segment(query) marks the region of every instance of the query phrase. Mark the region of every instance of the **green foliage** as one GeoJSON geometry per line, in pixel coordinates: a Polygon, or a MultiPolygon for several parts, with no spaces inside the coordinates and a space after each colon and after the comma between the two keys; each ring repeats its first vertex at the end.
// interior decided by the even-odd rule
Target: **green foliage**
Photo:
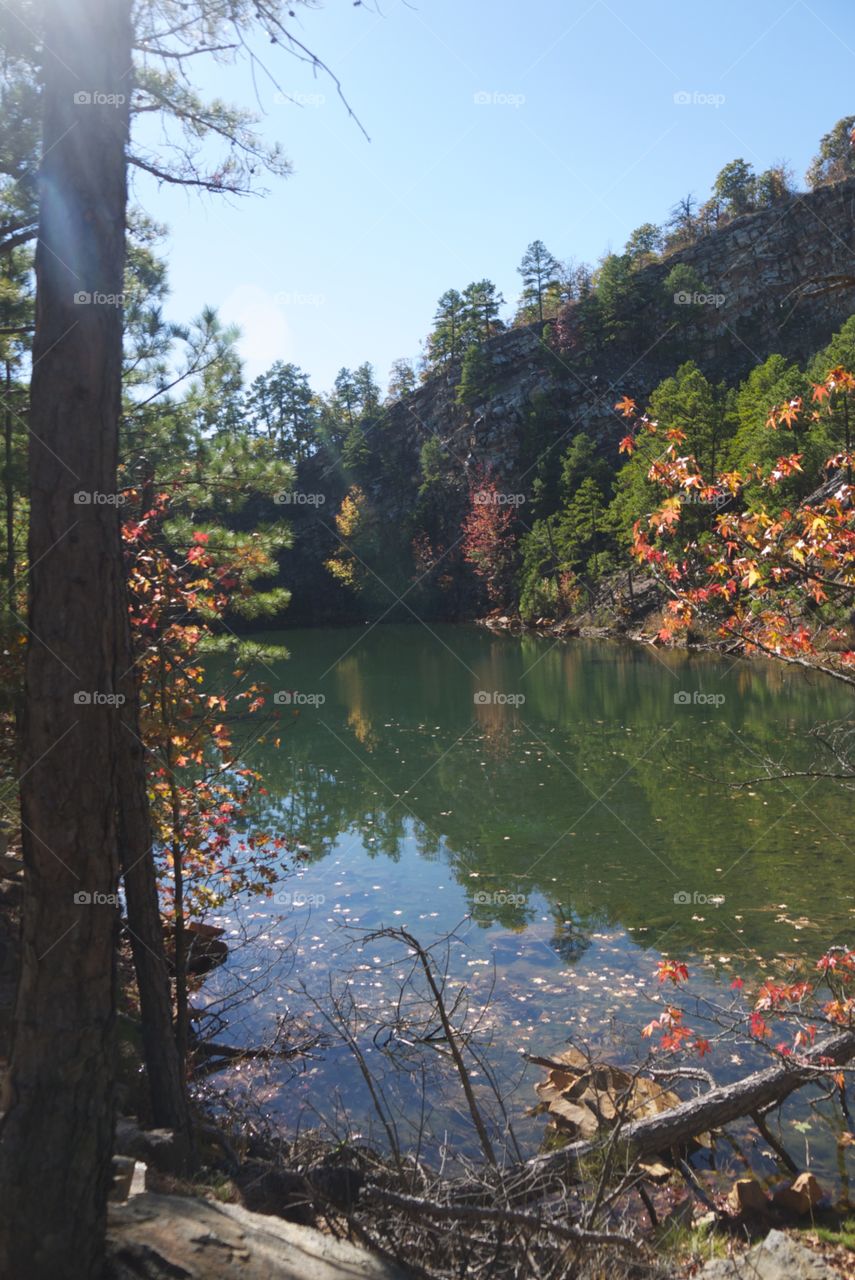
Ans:
{"type": "Polygon", "coordinates": [[[257,434],[264,434],[275,446],[280,457],[294,464],[305,460],[317,442],[318,408],[306,374],[294,364],[276,361],[267,372],[258,376],[252,384],[246,398],[246,414],[250,429],[257,434]]]}
{"type": "Polygon", "coordinates": [[[402,398],[414,390],[417,384],[416,372],[411,360],[401,358],[394,361],[390,371],[387,393],[390,400],[394,401],[402,398]]]}
{"type": "Polygon", "coordinates": [[[637,269],[648,265],[658,259],[662,250],[663,240],[662,229],[655,224],[647,222],[635,229],[631,234],[625,246],[625,253],[629,258],[632,265],[637,269]]]}
{"type": "Polygon", "coordinates": [[[466,318],[473,340],[486,341],[504,327],[498,316],[499,310],[505,301],[493,282],[486,278],[469,284],[463,292],[466,318]]]}
{"type": "Polygon", "coordinates": [[[668,339],[672,349],[676,348],[684,357],[695,349],[693,344],[697,338],[700,324],[709,307],[713,305],[709,300],[711,296],[710,291],[695,268],[686,263],[677,263],[668,273],[663,282],[661,294],[666,314],[671,316],[674,328],[668,339]]]}
{"type": "Polygon", "coordinates": [[[471,329],[468,323],[466,305],[460,292],[455,289],[448,289],[438,300],[433,329],[427,340],[428,360],[429,366],[435,367],[458,360],[472,339],[471,329]]]}
{"type": "Polygon", "coordinates": [[[716,177],[713,187],[713,195],[726,215],[735,216],[751,211],[756,206],[757,180],[752,166],[741,157],[726,164],[716,177]]]}
{"type": "Polygon", "coordinates": [[[492,392],[492,383],[493,367],[488,353],[481,346],[472,346],[466,351],[461,370],[461,378],[456,391],[457,404],[471,408],[487,400],[492,392]]]}
{"type": "Polygon", "coordinates": [[[522,278],[523,286],[516,319],[521,323],[537,321],[543,322],[546,317],[555,314],[560,303],[561,275],[561,265],[540,240],[536,240],[529,245],[517,270],[522,278]]]}
{"type": "Polygon", "coordinates": [[[795,187],[792,172],[788,165],[781,162],[762,172],[756,179],[756,201],[760,208],[771,207],[791,197],[795,192],[795,187]]]}
{"type": "Polygon", "coordinates": [[[603,260],[595,277],[596,293],[604,340],[610,343],[632,338],[637,334],[640,324],[640,313],[645,302],[644,290],[629,253],[620,255],[610,254],[603,260]]]}
{"type": "Polygon", "coordinates": [[[809,381],[796,365],[788,362],[780,355],[774,355],[751,371],[735,395],[736,431],[728,446],[726,458],[727,469],[747,473],[755,464],[769,469],[781,454],[805,448],[808,454],[803,472],[786,478],[774,492],[749,493],[749,501],[762,502],[778,511],[789,501],[815,486],[817,471],[827,451],[819,439],[821,432],[817,431],[814,441],[800,438],[787,442],[780,431],[770,430],[768,423],[771,408],[800,396],[809,398],[809,381]]]}
{"type": "Polygon", "coordinates": [[[562,496],[567,502],[586,480],[592,479],[598,487],[604,491],[609,487],[613,470],[613,463],[598,451],[593,441],[585,433],[579,433],[572,440],[561,460],[561,476],[560,483],[562,496]]]}
{"type": "Polygon", "coordinates": [[[852,315],[843,325],[832,338],[826,347],[819,351],[809,363],[807,372],[810,380],[817,382],[823,380],[833,368],[840,367],[848,369],[855,368],[855,315],[852,315]]]}
{"type": "Polygon", "coordinates": [[[855,115],[850,115],[840,119],[830,131],[822,137],[819,151],[807,171],[806,179],[811,189],[830,183],[838,182],[855,176],[855,149],[852,144],[853,130],[855,126],[855,115]]]}
{"type": "Polygon", "coordinates": [[[422,483],[420,489],[420,493],[441,481],[443,469],[444,452],[440,440],[432,434],[423,444],[420,451],[420,470],[422,483]]]}
{"type": "MultiPolygon", "coordinates": [[[[694,455],[706,474],[712,474],[724,463],[727,445],[736,427],[732,393],[709,382],[694,362],[690,361],[680,366],[674,376],[661,382],[650,397],[650,417],[658,424],[656,434],[646,436],[616,477],[614,498],[609,509],[609,520],[620,546],[626,548],[631,545],[633,525],[638,520],[644,520],[661,502],[661,488],[649,479],[650,468],[667,448],[666,431],[677,430],[685,434],[685,439],[679,446],[679,453],[694,455]]],[[[702,507],[686,507],[682,519],[686,527],[700,527],[707,516],[702,507]]]]}

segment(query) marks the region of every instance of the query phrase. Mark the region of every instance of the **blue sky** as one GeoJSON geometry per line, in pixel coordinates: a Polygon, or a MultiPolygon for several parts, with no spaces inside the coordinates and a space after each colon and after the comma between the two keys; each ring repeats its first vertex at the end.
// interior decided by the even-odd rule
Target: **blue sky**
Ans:
{"type": "MultiPolygon", "coordinates": [[[[260,86],[264,137],[281,142],[295,169],[289,179],[270,179],[267,197],[229,200],[157,186],[145,175],[135,178],[135,195],[148,211],[169,226],[170,318],[187,320],[208,303],[242,327],[241,349],[250,378],[280,358],[303,366],[318,391],[328,389],[338,368],[371,360],[384,387],[393,358],[416,357],[442,291],[488,275],[511,303],[519,291],[518,263],[529,241],[540,237],[558,258],[593,262],[610,249],[618,250],[642,221],[663,221],[676,199],[690,191],[703,200],[718,169],[740,155],[760,169],[781,158],[790,161],[800,182],[822,134],[854,109],[855,17],[851,0],[522,0],[382,0],[382,14],[347,0],[327,0],[322,9],[298,11],[301,37],[335,70],[371,141],[349,120],[331,85],[272,46],[258,50],[300,105],[277,101],[274,89],[260,86]]],[[[198,63],[195,82],[203,92],[253,107],[255,94],[247,71],[198,63]]]]}

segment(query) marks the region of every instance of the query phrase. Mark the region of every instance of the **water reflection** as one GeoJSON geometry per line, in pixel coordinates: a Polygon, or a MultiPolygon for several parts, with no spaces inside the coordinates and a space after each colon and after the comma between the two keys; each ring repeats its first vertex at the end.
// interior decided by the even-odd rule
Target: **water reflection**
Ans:
{"type": "Polygon", "coordinates": [[[308,846],[315,881],[323,878],[322,863],[344,838],[347,857],[384,861],[384,888],[397,905],[410,899],[412,858],[440,863],[462,889],[464,904],[479,924],[524,930],[532,919],[532,902],[543,898],[555,920],[555,951],[564,957],[580,953],[580,935],[598,924],[620,925],[645,945],[655,946],[666,932],[671,950],[780,949],[799,940],[785,913],[810,921],[817,946],[847,925],[852,911],[847,793],[817,779],[734,789],[734,784],[761,773],[768,757],[798,767],[812,751],[803,734],[820,719],[837,718],[848,709],[847,695],[828,682],[769,663],[750,664],[607,643],[555,644],[537,637],[509,638],[464,628],[412,627],[377,627],[366,636],[348,630],[289,634],[288,686],[326,697],[285,718],[281,749],[256,747],[268,794],[257,820],[276,824],[291,846],[308,846]]]}
{"type": "MultiPolygon", "coordinates": [[[[360,943],[361,931],[405,926],[425,944],[456,929],[449,951],[449,991],[466,993],[484,1033],[493,1035],[492,1062],[507,1081],[517,1078],[522,1049],[548,1054],[575,1037],[612,1060],[630,1061],[643,1048],[638,1029],[660,1010],[653,962],[662,952],[683,957],[706,993],[728,992],[731,978],[794,956],[806,962],[849,933],[854,909],[849,794],[828,780],[810,779],[734,788],[773,760],[798,768],[813,758],[805,733],[818,722],[848,715],[849,695],[831,682],[782,667],[593,642],[552,643],[542,638],[495,636],[473,628],[415,626],[288,633],[291,661],[266,673],[269,684],[320,698],[284,708],[277,732],[250,749],[266,785],[249,822],[282,835],[290,849],[305,849],[305,863],[287,887],[298,891],[289,906],[255,900],[247,907],[261,935],[255,951],[241,953],[235,963],[265,972],[272,950],[280,949],[300,987],[278,981],[244,1008],[232,1035],[257,1040],[284,1006],[299,1012],[301,996],[329,1004],[331,980],[345,985],[367,1028],[396,997],[386,952],[360,943]]],[[[295,1089],[305,1088],[307,1107],[326,1096],[351,1117],[370,1115],[371,1107],[348,1055],[332,1051],[300,1086],[272,1077],[265,1101],[293,1112],[295,1089]]],[[[520,1122],[534,1098],[528,1081],[512,1098],[511,1111],[520,1122]]],[[[389,1077],[405,1111],[418,1105],[405,1080],[389,1077]]],[[[718,1079],[746,1070],[746,1056],[715,1064],[718,1079]]],[[[226,970],[210,980],[206,998],[215,999],[230,976],[226,970]]],[[[437,1125],[453,1127],[458,1113],[450,1102],[448,1115],[437,1105],[437,1125]]],[[[216,686],[219,667],[212,661],[208,682],[216,686]]],[[[540,1130],[527,1121],[535,1147],[540,1130]]]]}

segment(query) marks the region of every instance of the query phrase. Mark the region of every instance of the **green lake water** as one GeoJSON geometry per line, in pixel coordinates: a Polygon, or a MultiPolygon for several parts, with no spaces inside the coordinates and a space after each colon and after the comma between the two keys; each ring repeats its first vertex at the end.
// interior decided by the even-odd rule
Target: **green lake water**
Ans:
{"type": "MultiPolygon", "coordinates": [[[[364,931],[405,926],[424,946],[455,932],[441,950],[451,997],[461,996],[488,1043],[487,1063],[510,1094],[509,1108],[523,1149],[534,1152],[543,1136],[544,1121],[526,1116],[540,1071],[523,1065],[522,1053],[555,1054],[572,1039],[614,1062],[628,1062],[643,1049],[638,1029],[662,1010],[655,963],[663,954],[686,960],[701,999],[730,1003],[732,977],[778,973],[790,962],[809,966],[827,947],[855,936],[853,794],[822,778],[757,783],[769,761],[804,769],[822,759],[807,732],[820,721],[839,721],[851,714],[851,693],[831,680],[776,664],[667,652],[609,642],[495,635],[474,627],[413,625],[291,632],[269,638],[288,645],[290,660],[257,669],[274,694],[279,727],[257,743],[258,724],[245,728],[249,762],[263,773],[265,791],[251,822],[284,838],[300,859],[273,900],[253,900],[221,920],[235,937],[245,930],[252,940],[203,989],[212,1003],[257,974],[257,995],[226,1015],[234,1039],[259,1040],[285,1012],[323,1030],[330,983],[350,1003],[358,1038],[384,1082],[405,1134],[421,1096],[420,1055],[442,1056],[419,1045],[395,1045],[397,1068],[378,1052],[408,955],[395,943],[364,941],[364,931]]],[[[353,1054],[331,1043],[305,1063],[270,1069],[251,1085],[257,1105],[295,1122],[297,1112],[382,1142],[353,1054]]],[[[785,1115],[796,1160],[808,1155],[845,1183],[832,1136],[840,1118],[794,1101],[785,1115]]],[[[467,1124],[453,1080],[442,1076],[433,1087],[430,1132],[468,1147],[467,1124]]],[[[722,1082],[765,1060],[751,1047],[718,1050],[704,1062],[722,1082]]],[[[691,1025],[704,1026],[702,1005],[691,1025]]]]}

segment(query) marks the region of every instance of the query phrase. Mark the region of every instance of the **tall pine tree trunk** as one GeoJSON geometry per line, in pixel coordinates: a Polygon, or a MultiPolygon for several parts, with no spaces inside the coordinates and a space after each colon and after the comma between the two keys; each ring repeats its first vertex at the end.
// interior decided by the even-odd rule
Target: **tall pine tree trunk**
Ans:
{"type": "Polygon", "coordinates": [[[115,697],[117,599],[121,572],[115,496],[122,357],[122,293],[125,244],[126,157],[131,68],[129,0],[44,0],[44,121],[30,430],[29,619],[21,790],[25,876],[22,922],[22,969],[15,1012],[11,1057],[0,1106],[0,1275],[31,1280],[94,1280],[101,1272],[113,1122],[117,852],[115,813],[117,740],[121,730],[115,697]]]}
{"type": "Polygon", "coordinates": [[[173,1027],[170,982],[166,960],[153,853],[153,836],[149,807],[145,749],[140,735],[139,690],[125,590],[119,598],[118,639],[120,648],[118,686],[125,699],[122,705],[122,728],[118,748],[117,792],[119,845],[129,929],[140,1001],[143,1046],[154,1126],[173,1129],[186,1136],[189,1154],[190,1120],[177,1042],[173,1027]]]}

